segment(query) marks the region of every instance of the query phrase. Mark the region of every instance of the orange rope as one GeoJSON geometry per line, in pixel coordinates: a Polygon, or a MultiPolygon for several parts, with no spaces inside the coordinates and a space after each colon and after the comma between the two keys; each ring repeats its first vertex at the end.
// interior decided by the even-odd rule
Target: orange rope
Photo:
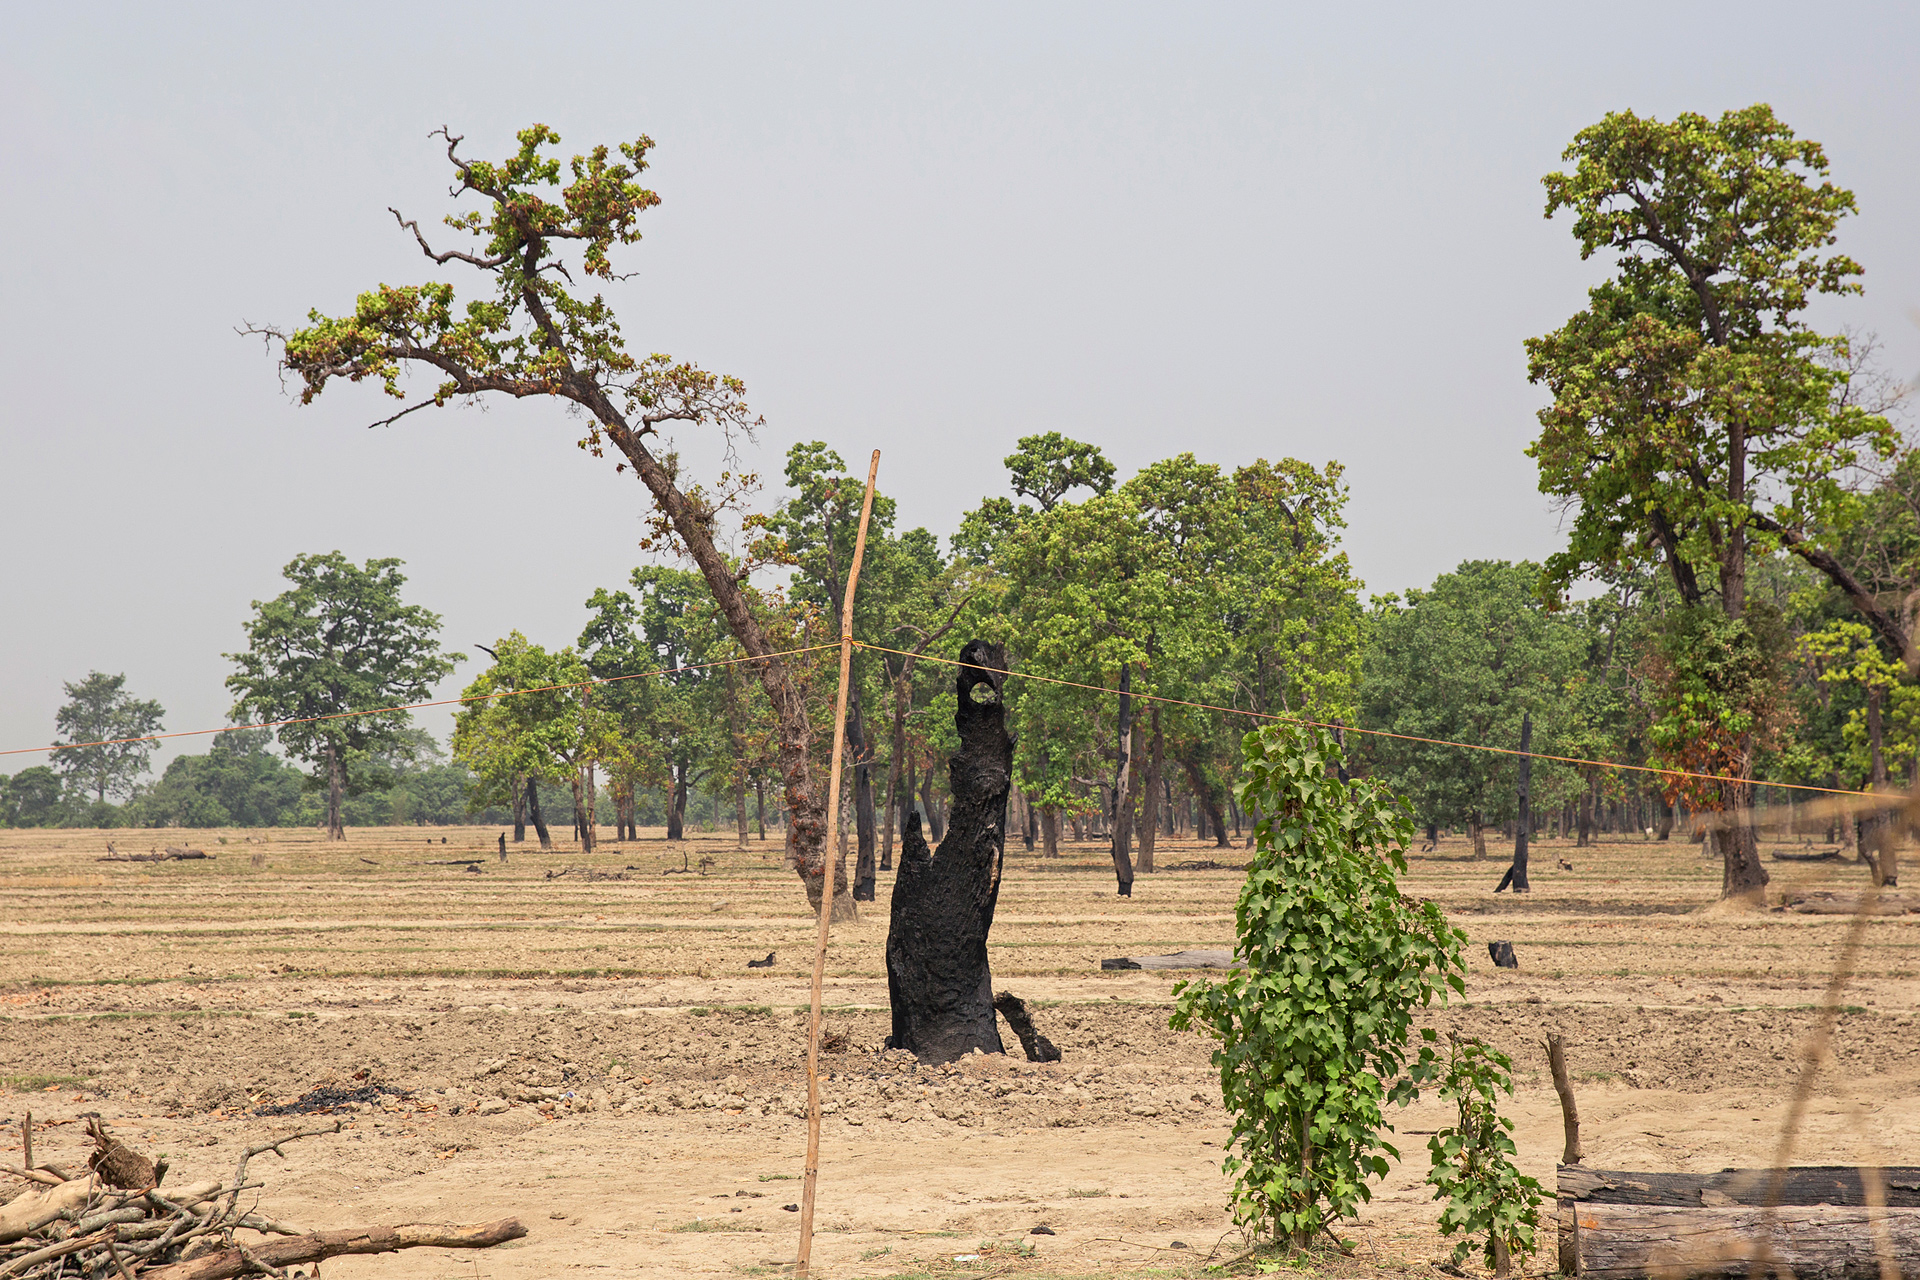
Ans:
{"type": "MultiPolygon", "coordinates": [[[[1847,796],[1870,796],[1874,793],[1808,785],[1736,779],[1732,777],[1574,757],[1415,736],[1316,721],[1301,717],[1256,711],[1135,692],[1129,695],[1136,699],[1263,719],[1427,744],[1511,755],[1526,755],[1543,760],[1657,774],[1661,776],[1721,782],[1748,781],[1755,785],[1847,796]]],[[[1024,672],[1014,671],[1006,673],[1012,677],[1107,694],[1118,694],[1118,690],[1024,672]]],[[[857,647],[953,666],[971,665],[962,662],[855,641],[857,647]]]]}
{"type": "Polygon", "coordinates": [[[233,725],[220,728],[157,734],[134,738],[0,750],[0,756],[37,752],[47,752],[103,745],[113,745],[217,734],[245,729],[273,728],[294,724],[311,723],[435,707],[487,701],[528,694],[604,685],[630,680],[789,656],[838,647],[833,643],[779,651],[757,658],[749,656],[616,676],[492,693],[316,716],[291,718],[250,725],[233,725]]]}
{"type": "MultiPolygon", "coordinates": [[[[1528,755],[1540,760],[1654,774],[1662,777],[1717,782],[1751,781],[1755,785],[1841,796],[1871,796],[1875,793],[1812,785],[1750,780],[1671,769],[1513,749],[1334,724],[1300,717],[1134,692],[1140,700],[1280,722],[1292,723],[1430,745],[1511,755],[1528,755]]],[[[267,728],[486,701],[526,694],[566,690],[758,661],[764,659],[743,657],[590,680],[332,714],[202,730],[158,734],[137,738],[0,750],[0,756],[218,734],[247,728],[267,728]]],[[[1119,690],[1014,670],[1011,677],[1110,695],[1119,690]]],[[[957,661],[854,640],[854,647],[952,666],[968,665],[957,661]]],[[[837,642],[774,652],[765,657],[788,657],[838,647],[837,642]]]]}

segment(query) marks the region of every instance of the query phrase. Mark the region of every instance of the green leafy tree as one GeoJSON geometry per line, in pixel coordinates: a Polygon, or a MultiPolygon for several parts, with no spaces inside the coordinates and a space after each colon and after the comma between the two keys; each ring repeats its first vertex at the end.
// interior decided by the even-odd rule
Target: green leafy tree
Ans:
{"type": "MultiPolygon", "coordinates": [[[[1854,197],[1826,180],[1827,161],[1819,145],[1800,139],[1763,104],[1708,119],[1689,113],[1667,124],[1621,111],[1580,132],[1565,154],[1575,169],[1546,176],[1548,216],[1569,208],[1583,258],[1605,250],[1614,257],[1614,274],[1589,292],[1589,306],[1557,331],[1527,342],[1531,378],[1554,395],[1530,452],[1540,466],[1540,487],[1573,509],[1569,548],[1547,561],[1545,589],[1557,596],[1583,573],[1617,574],[1649,561],[1663,563],[1688,607],[1710,602],[1735,626],[1745,617],[1751,559],[1785,548],[1829,576],[1894,651],[1915,660],[1905,630],[1832,554],[1829,538],[1858,518],[1858,501],[1843,482],[1855,460],[1891,453],[1897,438],[1885,418],[1862,409],[1849,394],[1848,342],[1813,332],[1802,314],[1815,295],[1857,293],[1859,265],[1827,250],[1854,197]]],[[[1767,881],[1751,823],[1738,823],[1723,843],[1729,896],[1755,895],[1767,881]]],[[[1726,782],[1720,807],[1740,813],[1751,809],[1751,773],[1726,782]]]]}
{"type": "MultiPolygon", "coordinates": [[[[1565,692],[1578,667],[1581,639],[1573,623],[1548,611],[1535,594],[1540,567],[1526,562],[1468,561],[1436,579],[1430,589],[1377,600],[1372,614],[1361,720],[1367,728],[1410,737],[1517,747],[1524,715],[1533,716],[1534,750],[1552,754],[1568,719],[1565,692]]],[[[1365,750],[1379,778],[1396,793],[1406,795],[1426,824],[1466,825],[1478,856],[1486,856],[1483,826],[1510,818],[1516,802],[1516,757],[1393,738],[1371,738],[1365,750]]]]}
{"type": "Polygon", "coordinates": [[[1511,1060],[1478,1038],[1451,1036],[1446,1069],[1438,1085],[1442,1098],[1455,1104],[1457,1120],[1428,1139],[1431,1165],[1426,1181],[1435,1188],[1435,1198],[1446,1200],[1439,1222],[1442,1235],[1461,1235],[1451,1259],[1457,1265],[1474,1252],[1475,1240],[1497,1280],[1506,1280],[1535,1248],[1541,1192],[1539,1180],[1520,1174],[1512,1161],[1517,1151],[1511,1136],[1514,1124],[1497,1110],[1499,1095],[1512,1096],[1511,1060]]]}
{"type": "Polygon", "coordinates": [[[1337,777],[1344,759],[1330,732],[1282,723],[1246,735],[1242,804],[1261,815],[1255,827],[1256,853],[1236,907],[1236,958],[1244,965],[1222,980],[1177,983],[1173,1027],[1198,1030],[1220,1042],[1212,1057],[1235,1125],[1225,1169],[1235,1177],[1234,1212],[1240,1224],[1302,1246],[1335,1218],[1353,1216],[1398,1151],[1386,1141],[1385,1104],[1406,1104],[1433,1073],[1437,1059],[1430,1043],[1414,1044],[1412,1018],[1449,991],[1464,992],[1463,934],[1449,926],[1437,906],[1407,898],[1398,886],[1413,825],[1404,804],[1376,782],[1337,777]]]}
{"type": "Polygon", "coordinates": [[[158,701],[136,699],[125,690],[125,674],[110,676],[95,670],[80,682],[63,684],[68,700],[56,714],[57,748],[49,757],[71,787],[94,794],[96,803],[104,804],[110,794],[121,799],[130,795],[139,776],[149,770],[149,756],[159,744],[149,736],[160,731],[165,713],[158,701]]]}
{"type": "Polygon", "coordinates": [[[217,735],[205,754],[179,756],[170,761],[159,779],[133,805],[139,825],[161,827],[273,827],[298,822],[306,776],[270,751],[271,732],[264,729],[236,729],[217,735]]]}
{"type": "Polygon", "coordinates": [[[713,617],[710,597],[697,573],[648,565],[632,571],[633,592],[597,590],[587,603],[596,612],[579,641],[591,671],[602,678],[661,670],[664,674],[620,682],[595,693],[602,706],[614,717],[623,751],[631,757],[638,774],[661,788],[666,797],[667,839],[682,839],[687,804],[697,781],[733,763],[727,672],[706,665],[738,654],[713,617]]]}
{"type": "MultiPolygon", "coordinates": [[[[616,148],[600,145],[565,162],[549,151],[561,142],[554,130],[536,124],[518,133],[518,151],[499,164],[464,157],[460,138],[442,131],[457,198],[479,202],[444,221],[470,248],[436,250],[415,221],[394,217],[436,265],[458,264],[479,276],[478,294],[461,306],[450,283],[379,287],[359,296],[351,313],[335,317],[312,311],[307,325],[292,332],[261,325],[250,330],[279,345],[282,369],[302,382],[301,403],[310,403],[335,379],[378,382],[389,395],[406,400],[403,375],[413,369],[435,379],[434,387],[383,421],[425,409],[492,395],[563,400],[589,420],[579,445],[599,458],[609,444],[645,486],[653,502],[650,545],[671,546],[691,557],[731,632],[752,659],[777,725],[776,746],[788,813],[790,858],[816,908],[825,884],[825,798],[815,778],[811,709],[790,663],[781,657],[745,583],[754,565],[726,553],[718,520],[752,485],[752,477],[722,471],[711,490],[682,478],[678,454],[658,436],[673,425],[717,429],[730,442],[758,426],[739,381],[657,353],[641,357],[630,352],[612,307],[601,294],[583,291],[589,280],[615,280],[614,250],[640,241],[639,217],[660,198],[639,183],[654,141],[644,136],[616,148]]],[[[837,878],[829,895],[842,916],[856,915],[844,878],[837,878]]]]}
{"type": "Polygon", "coordinates": [[[596,769],[617,731],[617,714],[597,687],[587,662],[572,647],[550,652],[515,630],[492,646],[494,661],[462,691],[467,703],[455,719],[454,758],[474,770],[525,778],[564,781],[571,791],[574,824],[582,852],[592,852],[597,829],[596,769]]]}
{"type": "MultiPolygon", "coordinates": [[[[1863,704],[1847,716],[1843,734],[1846,746],[1847,783],[1882,792],[1890,788],[1889,757],[1912,759],[1920,748],[1915,732],[1920,726],[1920,689],[1905,681],[1905,670],[1885,655],[1864,623],[1838,620],[1798,641],[1800,653],[1813,664],[1822,683],[1848,685],[1860,691],[1863,704]]],[[[1860,821],[1860,850],[1872,866],[1875,882],[1886,887],[1898,885],[1896,841],[1892,820],[1883,811],[1869,811],[1860,821]]]]}
{"type": "Polygon", "coordinates": [[[337,552],[296,557],[283,571],[292,588],[269,602],[253,601],[245,652],[226,655],[237,668],[225,684],[235,695],[234,719],[278,722],[277,739],[290,754],[313,765],[326,794],[326,822],[330,839],[344,839],[341,805],[347,790],[349,759],[403,742],[411,719],[409,712],[386,709],[422,699],[465,655],[440,653],[438,614],[402,601],[399,559],[371,559],[359,566],[337,552]]]}
{"type": "Polygon", "coordinates": [[[4,780],[0,788],[0,822],[7,826],[25,828],[58,825],[64,816],[65,789],[60,777],[51,766],[42,765],[28,768],[4,780]]]}

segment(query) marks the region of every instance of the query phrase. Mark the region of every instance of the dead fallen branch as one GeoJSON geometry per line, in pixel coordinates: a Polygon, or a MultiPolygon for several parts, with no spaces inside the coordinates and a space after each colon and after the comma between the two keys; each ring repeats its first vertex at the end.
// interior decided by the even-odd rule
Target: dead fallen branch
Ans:
{"type": "Polygon", "coordinates": [[[165,1168],[111,1137],[97,1121],[88,1128],[97,1148],[93,1171],[76,1178],[55,1177],[55,1185],[32,1189],[0,1208],[0,1280],[51,1280],[66,1276],[117,1277],[121,1280],[217,1280],[247,1274],[285,1274],[285,1267],[344,1255],[385,1253],[415,1247],[484,1248],[526,1235],[526,1228],[514,1218],[466,1227],[430,1224],[376,1225],[310,1233],[277,1221],[241,1204],[242,1194],[263,1185],[247,1179],[250,1160],[269,1151],[283,1156],[286,1142],[340,1131],[340,1125],[287,1134],[245,1149],[229,1181],[160,1188],[165,1168]],[[243,1240],[234,1235],[242,1230],[279,1239],[243,1240]]]}
{"type": "Polygon", "coordinates": [[[506,1218],[492,1223],[469,1226],[422,1224],[359,1227],[268,1241],[248,1247],[237,1246],[188,1261],[140,1273],[147,1280],[224,1280],[268,1268],[282,1268],[341,1256],[387,1253],[415,1247],[464,1248],[488,1248],[526,1236],[527,1229],[518,1219],[506,1218]]]}
{"type": "Polygon", "coordinates": [[[112,853],[95,859],[101,862],[160,862],[182,860],[211,860],[217,857],[198,849],[175,847],[170,846],[164,852],[156,850],[144,854],[136,853],[130,854],[112,853]]]}

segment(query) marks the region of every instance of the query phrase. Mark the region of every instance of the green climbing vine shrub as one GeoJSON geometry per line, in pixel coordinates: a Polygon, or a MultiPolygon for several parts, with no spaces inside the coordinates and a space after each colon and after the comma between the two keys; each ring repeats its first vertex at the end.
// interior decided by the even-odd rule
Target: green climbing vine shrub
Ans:
{"type": "Polygon", "coordinates": [[[1533,1251],[1542,1195],[1539,1180],[1520,1174],[1513,1162],[1512,1122],[1498,1113],[1497,1095],[1512,1095],[1511,1060],[1480,1039],[1455,1035],[1450,1040],[1448,1062],[1439,1086],[1442,1097],[1457,1106],[1457,1122],[1436,1132],[1427,1142],[1432,1164],[1426,1181],[1435,1187],[1435,1198],[1446,1200],[1439,1223],[1443,1235],[1461,1235],[1452,1255],[1455,1265],[1467,1258],[1478,1240],[1484,1260],[1502,1280],[1533,1251]]]}
{"type": "Polygon", "coordinates": [[[1406,1104],[1438,1070],[1432,1031],[1411,1035],[1415,1012],[1463,987],[1462,933],[1448,925],[1438,907],[1403,896],[1398,883],[1414,828],[1407,806],[1376,782],[1340,779],[1341,752],[1329,733],[1305,725],[1268,725],[1246,737],[1241,807],[1261,815],[1254,829],[1256,853],[1236,907],[1238,967],[1223,979],[1186,981],[1175,987],[1174,1028],[1199,1030],[1220,1042],[1212,1056],[1234,1126],[1224,1170],[1234,1177],[1234,1215],[1243,1228],[1302,1246],[1334,1219],[1353,1216],[1398,1151],[1386,1141],[1385,1103],[1406,1104]]]}

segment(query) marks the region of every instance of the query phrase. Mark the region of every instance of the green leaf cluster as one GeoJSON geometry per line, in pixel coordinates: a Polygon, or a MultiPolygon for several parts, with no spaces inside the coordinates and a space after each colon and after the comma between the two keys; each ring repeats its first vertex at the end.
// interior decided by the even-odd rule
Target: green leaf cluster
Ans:
{"type": "Polygon", "coordinates": [[[1232,1147],[1224,1168],[1235,1177],[1234,1214],[1244,1227],[1303,1243],[1331,1220],[1354,1215],[1398,1151],[1386,1141],[1385,1104],[1409,1102],[1436,1068],[1429,1031],[1417,1045],[1412,1022],[1417,1011],[1464,989],[1463,933],[1449,926],[1436,905],[1406,898],[1397,883],[1412,828],[1404,803],[1375,782],[1340,780],[1341,750],[1325,730],[1282,723],[1246,735],[1241,804],[1261,814],[1255,829],[1256,854],[1236,907],[1236,970],[1223,980],[1179,983],[1172,1025],[1214,1037],[1224,1105],[1234,1116],[1232,1147]]]}

